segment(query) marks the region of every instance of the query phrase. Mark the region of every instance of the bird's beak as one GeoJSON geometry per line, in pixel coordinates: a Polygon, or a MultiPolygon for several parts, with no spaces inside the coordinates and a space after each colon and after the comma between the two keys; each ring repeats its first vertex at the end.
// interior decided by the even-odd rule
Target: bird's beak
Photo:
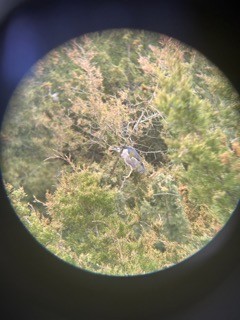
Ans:
{"type": "Polygon", "coordinates": [[[113,147],[109,147],[109,149],[107,149],[111,152],[115,151],[115,148],[113,147]]]}
{"type": "Polygon", "coordinates": [[[120,148],[115,146],[112,147],[111,148],[110,146],[109,151],[114,152],[112,151],[116,152],[120,152],[120,148]]]}

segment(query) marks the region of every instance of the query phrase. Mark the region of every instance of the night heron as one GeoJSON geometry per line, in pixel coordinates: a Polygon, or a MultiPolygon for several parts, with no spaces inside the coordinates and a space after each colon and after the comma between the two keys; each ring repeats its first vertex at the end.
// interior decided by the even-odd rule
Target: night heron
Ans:
{"type": "Polygon", "coordinates": [[[129,173],[126,178],[128,178],[131,174],[133,170],[135,170],[139,173],[144,173],[146,170],[143,164],[140,156],[136,150],[135,148],[128,146],[124,146],[122,147],[111,147],[110,149],[111,151],[115,151],[119,153],[121,157],[124,161],[131,169],[129,173]]]}

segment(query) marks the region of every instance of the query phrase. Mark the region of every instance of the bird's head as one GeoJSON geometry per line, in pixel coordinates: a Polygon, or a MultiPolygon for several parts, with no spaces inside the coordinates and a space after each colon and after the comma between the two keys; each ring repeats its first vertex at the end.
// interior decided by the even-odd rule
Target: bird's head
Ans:
{"type": "Polygon", "coordinates": [[[114,147],[110,147],[109,150],[110,151],[115,151],[119,153],[121,152],[122,148],[117,146],[112,146],[114,147]]]}

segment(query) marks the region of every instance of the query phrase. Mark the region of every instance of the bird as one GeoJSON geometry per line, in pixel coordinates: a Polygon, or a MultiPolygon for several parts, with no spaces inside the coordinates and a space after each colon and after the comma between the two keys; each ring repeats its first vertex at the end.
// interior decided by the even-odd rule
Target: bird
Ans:
{"type": "Polygon", "coordinates": [[[139,154],[136,150],[136,149],[130,146],[124,146],[122,147],[110,147],[111,152],[112,151],[115,151],[119,153],[121,157],[124,161],[131,169],[129,173],[126,178],[130,177],[131,174],[133,170],[135,170],[139,173],[145,173],[146,170],[144,165],[139,154]]]}

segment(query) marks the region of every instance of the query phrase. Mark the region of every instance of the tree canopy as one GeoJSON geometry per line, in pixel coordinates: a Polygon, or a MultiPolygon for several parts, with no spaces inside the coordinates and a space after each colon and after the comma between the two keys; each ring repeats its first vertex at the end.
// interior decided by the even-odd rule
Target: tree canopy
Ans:
{"type": "Polygon", "coordinates": [[[193,254],[209,242],[228,220],[239,198],[240,162],[239,114],[240,110],[239,96],[221,71],[197,51],[167,36],[143,31],[120,29],[89,34],[72,40],[51,52],[36,64],[18,86],[10,103],[1,131],[1,163],[6,189],[21,221],[46,248],[64,260],[85,269],[106,274],[123,275],[147,273],[173,265],[193,254]],[[140,154],[147,170],[145,174],[134,172],[126,179],[129,169],[118,155],[110,151],[110,146],[133,146],[140,154]]]}

